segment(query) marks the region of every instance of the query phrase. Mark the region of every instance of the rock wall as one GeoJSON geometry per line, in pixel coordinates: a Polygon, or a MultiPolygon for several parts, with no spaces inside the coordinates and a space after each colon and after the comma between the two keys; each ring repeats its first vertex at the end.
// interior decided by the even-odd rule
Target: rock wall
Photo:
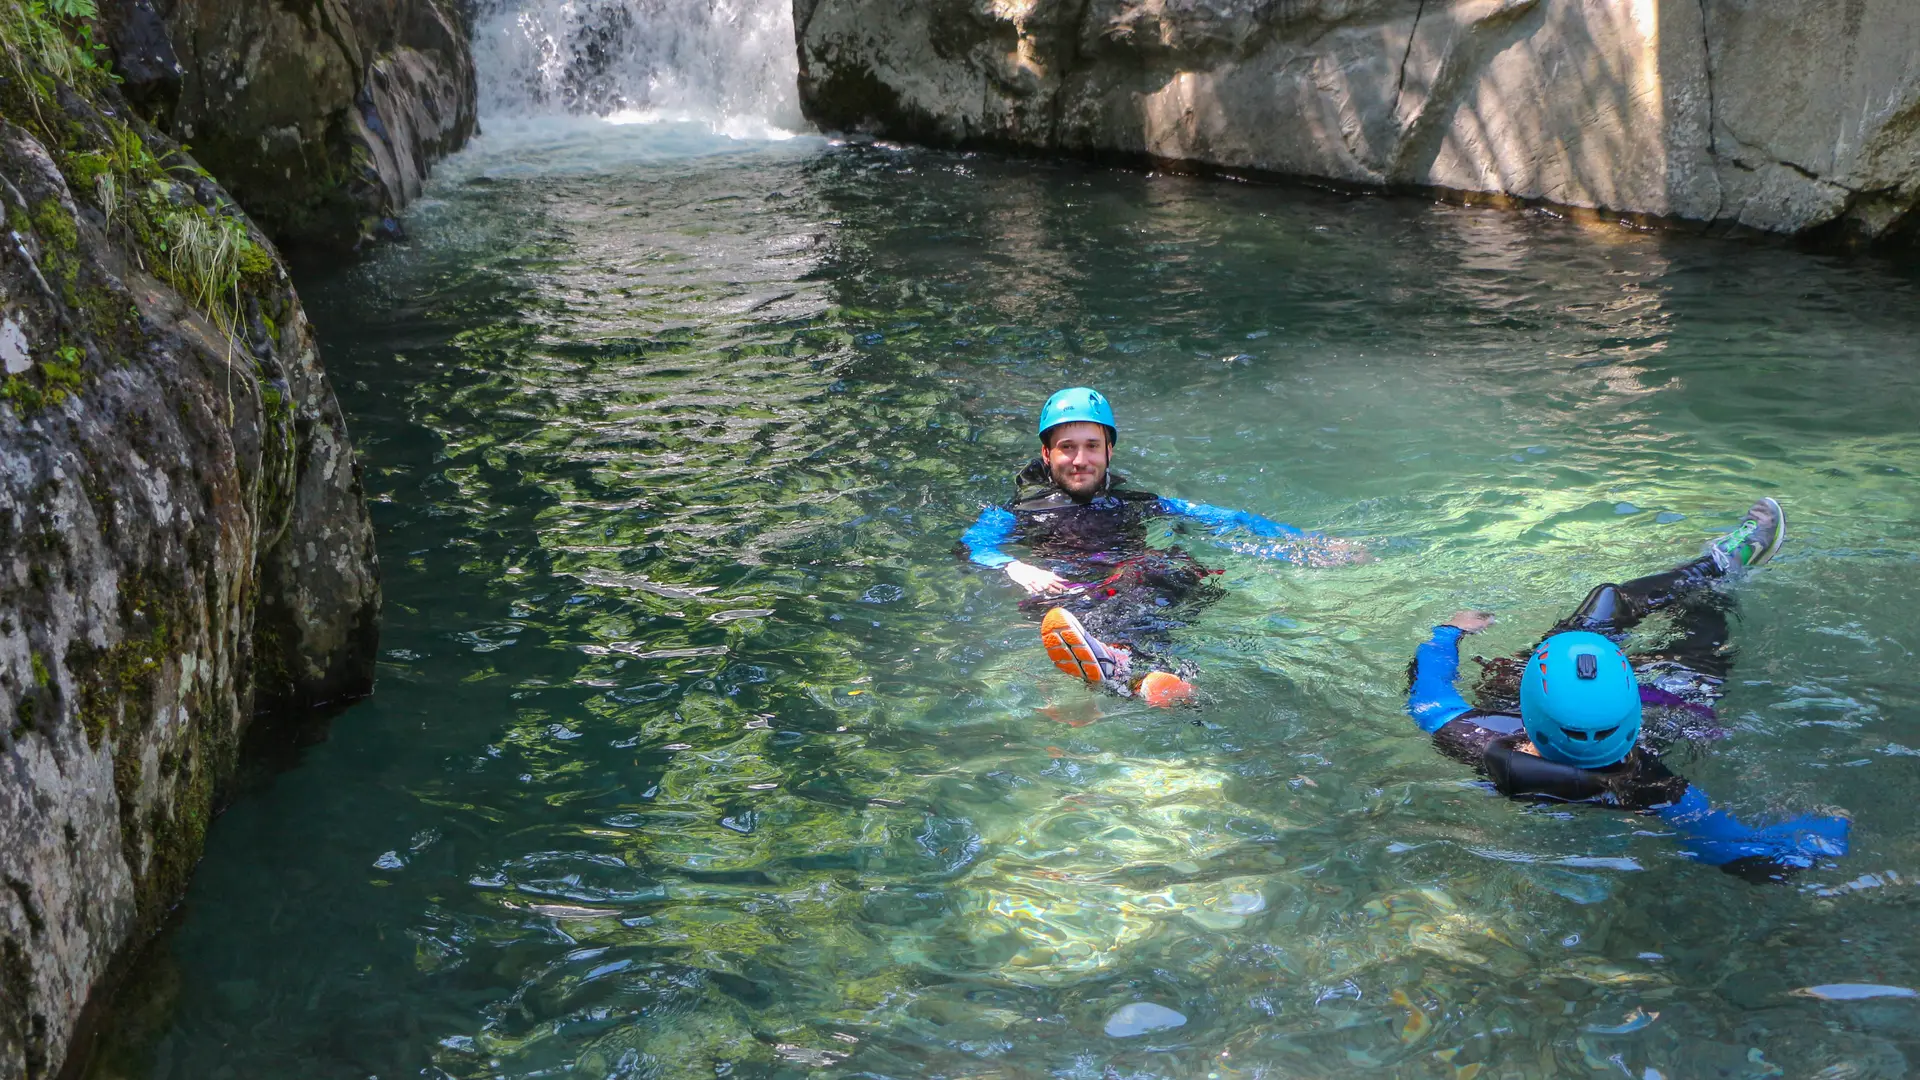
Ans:
{"type": "Polygon", "coordinates": [[[0,887],[0,1078],[48,1078],[60,1068],[82,1007],[117,956],[143,942],[182,894],[240,739],[258,704],[309,704],[365,692],[371,684],[379,596],[372,532],[343,418],[319,363],[313,335],[275,248],[192,158],[132,114],[106,75],[68,42],[83,30],[26,5],[0,5],[0,887]]]}
{"type": "Polygon", "coordinates": [[[1920,219],[1920,7],[1907,0],[1844,0],[1823,4],[1769,0],[921,0],[795,0],[803,109],[818,126],[938,143],[1129,155],[1383,187],[1439,190],[1786,233],[1820,232],[1852,243],[1911,240],[1920,219]]]}
{"type": "Polygon", "coordinates": [[[462,146],[476,130],[476,86],[465,21],[452,0],[101,0],[100,23],[130,97],[155,125],[186,143],[268,233],[281,243],[326,249],[352,249],[371,237],[396,233],[398,211],[418,195],[432,163],[462,146]]]}

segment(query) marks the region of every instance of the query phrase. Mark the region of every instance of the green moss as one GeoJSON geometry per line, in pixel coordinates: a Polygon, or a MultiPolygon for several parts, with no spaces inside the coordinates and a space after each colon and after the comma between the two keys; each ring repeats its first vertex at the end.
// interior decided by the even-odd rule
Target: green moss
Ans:
{"type": "Polygon", "coordinates": [[[0,400],[11,403],[24,416],[38,411],[50,404],[57,403],[58,398],[50,398],[40,380],[28,374],[8,376],[0,385],[0,400]]]}
{"type": "Polygon", "coordinates": [[[37,650],[31,654],[31,669],[35,685],[42,688],[51,686],[52,678],[44,658],[37,650]]]}
{"type": "Polygon", "coordinates": [[[129,185],[129,190],[159,178],[163,170],[148,148],[144,139],[128,125],[111,122],[112,155],[115,172],[136,182],[129,185]]]}
{"type": "Polygon", "coordinates": [[[140,935],[152,930],[181,894],[202,851],[206,829],[212,818],[219,780],[230,772],[237,754],[237,739],[227,718],[213,714],[206,688],[196,687],[181,703],[187,711],[185,742],[167,751],[156,779],[162,790],[150,809],[142,808],[143,758],[155,720],[164,662],[180,652],[191,597],[183,582],[136,574],[122,581],[120,608],[127,637],[113,646],[99,649],[78,641],[70,649],[66,660],[80,691],[78,715],[92,747],[111,737],[125,859],[136,872],[136,909],[140,935]]]}
{"type": "Polygon", "coordinates": [[[238,261],[239,269],[243,276],[271,276],[275,270],[275,262],[265,249],[248,238],[240,246],[238,261]]]}
{"type": "Polygon", "coordinates": [[[106,150],[87,150],[68,155],[65,161],[65,172],[76,191],[90,192],[94,190],[99,179],[104,176],[110,176],[115,172],[113,159],[106,150]]]}
{"type": "Polygon", "coordinates": [[[69,308],[77,307],[78,297],[75,289],[80,267],[77,223],[57,199],[49,198],[36,205],[30,215],[35,233],[42,243],[40,264],[45,274],[60,285],[69,308]]]}
{"type": "MultiPolygon", "coordinates": [[[[259,517],[263,531],[271,534],[283,528],[291,515],[297,476],[296,458],[298,441],[294,403],[291,396],[261,377],[262,425],[261,462],[262,478],[259,517]]],[[[266,646],[256,645],[255,659],[270,655],[266,646]]],[[[256,679],[256,684],[264,686],[280,685],[256,679]]]]}
{"type": "Polygon", "coordinates": [[[62,403],[69,395],[77,392],[84,383],[83,367],[84,355],[76,346],[66,345],[57,349],[55,357],[43,359],[27,372],[6,377],[0,384],[0,399],[11,403],[24,415],[62,403]]]}
{"type": "Polygon", "coordinates": [[[140,709],[151,705],[152,683],[159,670],[158,658],[154,656],[156,641],[134,640],[105,649],[93,649],[69,654],[69,666],[81,684],[78,716],[91,748],[98,749],[104,736],[117,725],[128,708],[140,709]]]}
{"type": "MultiPolygon", "coordinates": [[[[79,689],[77,714],[91,747],[98,750],[102,739],[111,731],[118,735],[125,725],[142,725],[150,719],[156,682],[162,660],[175,648],[174,620],[165,617],[163,608],[154,606],[155,590],[141,577],[122,582],[121,599],[123,625],[144,627],[144,633],[132,634],[113,646],[97,648],[81,640],[69,647],[65,662],[79,689]]],[[[121,738],[116,741],[123,745],[131,740],[121,738]]]]}
{"type": "MultiPolygon", "coordinates": [[[[73,218],[57,197],[50,196],[34,204],[27,214],[28,219],[33,222],[34,231],[40,234],[40,239],[49,246],[68,252],[80,244],[80,232],[74,225],[73,218]]],[[[69,187],[72,180],[69,176],[69,187]]]]}

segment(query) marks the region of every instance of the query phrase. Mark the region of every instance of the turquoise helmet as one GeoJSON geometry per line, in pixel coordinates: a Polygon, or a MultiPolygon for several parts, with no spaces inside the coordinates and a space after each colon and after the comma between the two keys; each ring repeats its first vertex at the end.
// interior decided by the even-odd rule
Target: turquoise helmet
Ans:
{"type": "Polygon", "coordinates": [[[1117,426],[1112,408],[1106,398],[1097,391],[1087,387],[1071,387],[1057,392],[1050,397],[1041,412],[1037,430],[1043,439],[1049,429],[1061,424],[1075,422],[1091,422],[1107,427],[1110,441],[1117,440],[1117,426]]]}
{"type": "Polygon", "coordinates": [[[1642,704],[1637,679],[1623,649],[1598,633],[1576,631],[1555,634],[1541,643],[1527,662],[1520,686],[1520,708],[1527,735],[1545,759],[1583,768],[1600,768],[1620,762],[1634,749],[1642,724],[1642,704]]]}

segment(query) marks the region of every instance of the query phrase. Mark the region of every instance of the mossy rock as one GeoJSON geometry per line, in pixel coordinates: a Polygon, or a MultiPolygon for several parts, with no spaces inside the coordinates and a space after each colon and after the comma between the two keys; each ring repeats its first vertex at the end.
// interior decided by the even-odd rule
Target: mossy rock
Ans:
{"type": "Polygon", "coordinates": [[[363,693],[371,686],[379,597],[371,531],[349,436],[277,249],[191,156],[135,116],[104,72],[71,56],[43,63],[58,30],[70,48],[81,36],[74,25],[20,22],[42,9],[9,5],[0,19],[0,208],[13,250],[0,263],[0,357],[0,459],[21,464],[0,471],[0,564],[17,570],[0,576],[0,837],[11,887],[0,891],[0,1076],[52,1076],[65,1056],[85,990],[153,934],[184,892],[256,708],[304,706],[363,693]]]}

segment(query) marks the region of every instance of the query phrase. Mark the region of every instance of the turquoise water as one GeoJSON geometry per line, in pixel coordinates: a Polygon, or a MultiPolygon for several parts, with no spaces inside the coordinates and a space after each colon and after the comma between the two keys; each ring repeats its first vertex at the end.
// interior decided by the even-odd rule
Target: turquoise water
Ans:
{"type": "Polygon", "coordinates": [[[1899,996],[1825,1002],[1805,988],[1854,982],[1918,988],[1920,535],[1920,290],[1901,267],[1508,213],[878,146],[728,142],[676,127],[503,127],[443,169],[404,246],[303,288],[359,445],[379,533],[387,603],[379,687],[284,771],[251,785],[218,823],[182,913],[120,998],[93,1077],[684,1077],[1903,1076],[1920,1050],[1920,1003],[1899,996]],[[1429,626],[1464,605],[1499,613],[1477,652],[1519,650],[1593,586],[1689,559],[1761,492],[1789,507],[1791,546],[1742,587],[1723,739],[1675,747],[1674,766],[1744,816],[1841,809],[1854,817],[1854,853],[1780,886],[1754,886],[1685,860],[1653,819],[1511,804],[1435,753],[1402,713],[1406,662],[1429,626]],[[1181,716],[1090,693],[1053,672],[1004,578],[971,570],[951,550],[982,504],[1005,499],[1046,394],[1078,381],[1102,386],[1122,415],[1120,465],[1139,485],[1357,538],[1379,556],[1366,566],[1302,569],[1168,532],[1222,571],[1227,594],[1179,638],[1209,703],[1181,716]]]}

